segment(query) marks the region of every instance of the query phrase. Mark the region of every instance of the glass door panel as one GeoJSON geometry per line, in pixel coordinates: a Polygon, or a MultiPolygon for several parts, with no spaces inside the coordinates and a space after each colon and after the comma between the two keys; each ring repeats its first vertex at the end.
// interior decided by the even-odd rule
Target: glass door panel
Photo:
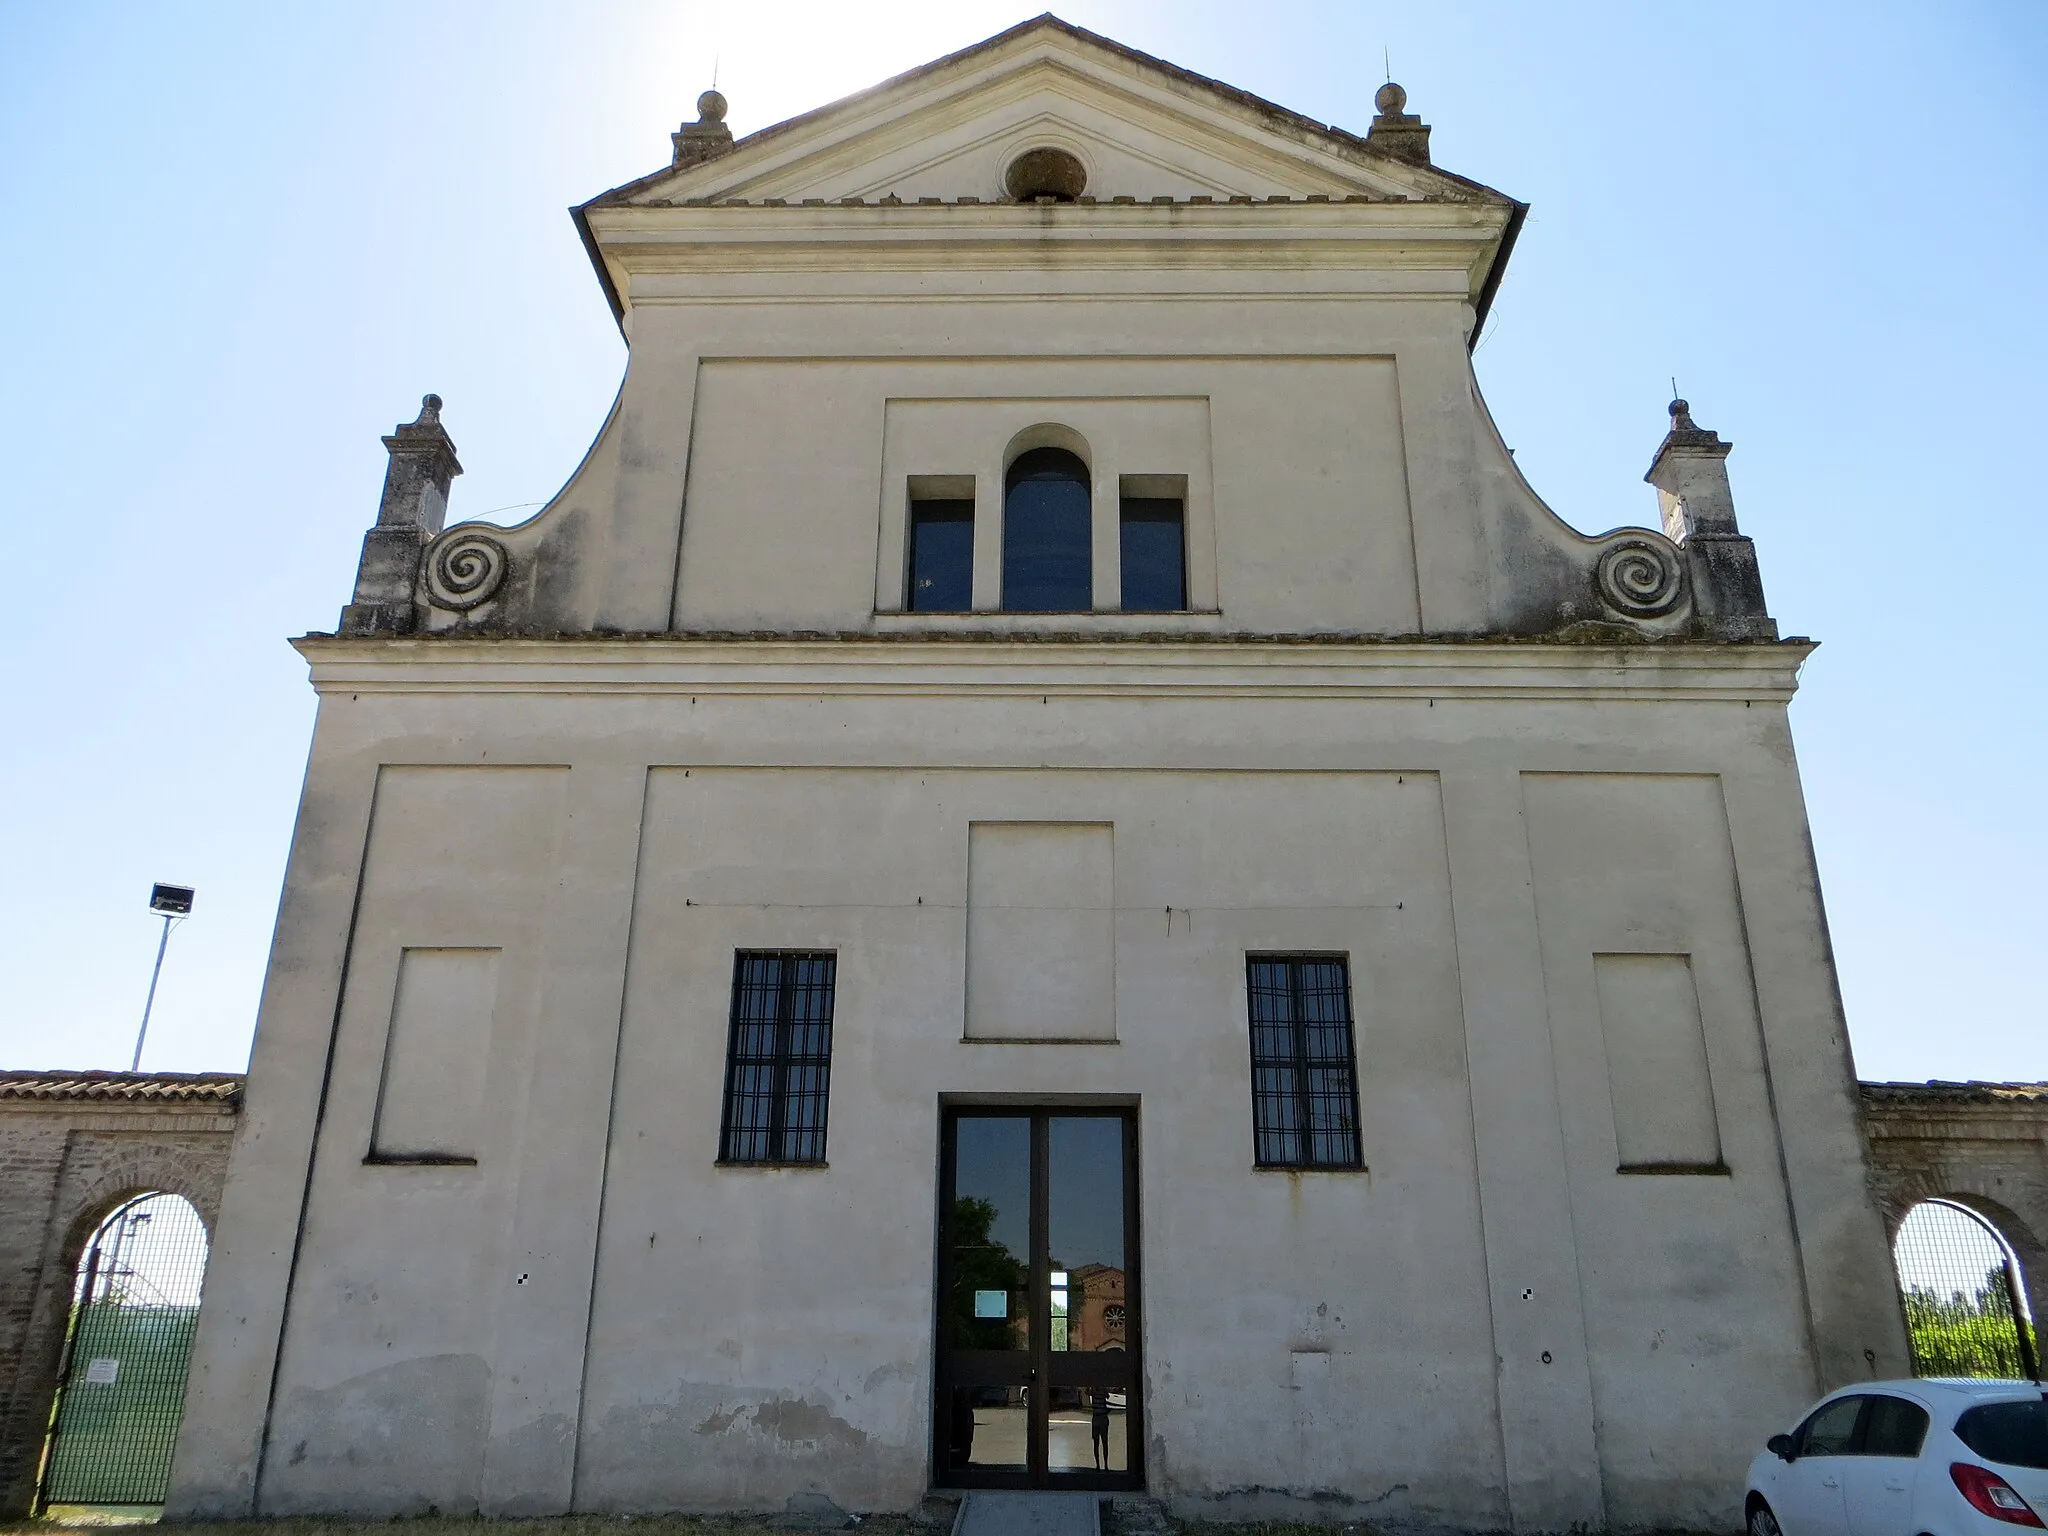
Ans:
{"type": "Polygon", "coordinates": [[[1049,1315],[1048,1466],[1050,1472],[1129,1472],[1129,1402],[1134,1387],[1127,1292],[1127,1120],[1117,1115],[1054,1115],[1048,1120],[1047,1215],[1049,1315]]]}
{"type": "Polygon", "coordinates": [[[1137,1486],[1138,1400],[1135,1246],[1135,1124],[1127,1112],[949,1111],[943,1137],[935,1464],[941,1481],[972,1486],[1117,1488],[1137,1486]]]}
{"type": "Polygon", "coordinates": [[[1021,1475],[1028,1471],[1028,1418],[1032,1120],[1027,1116],[972,1116],[953,1122],[947,1148],[951,1177],[944,1217],[943,1270],[946,1281],[941,1341],[950,1379],[944,1404],[950,1458],[957,1466],[1006,1470],[1021,1475]]]}

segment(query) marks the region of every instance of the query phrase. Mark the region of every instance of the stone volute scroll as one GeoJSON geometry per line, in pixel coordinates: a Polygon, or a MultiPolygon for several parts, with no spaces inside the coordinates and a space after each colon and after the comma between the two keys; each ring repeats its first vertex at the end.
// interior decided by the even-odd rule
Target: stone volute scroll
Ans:
{"type": "Polygon", "coordinates": [[[462,473],[454,445],[440,421],[441,397],[424,395],[419,416],[383,438],[389,461],[376,524],[366,533],[353,598],[343,611],[339,628],[346,635],[411,633],[415,618],[414,595],[424,549],[443,528],[452,478],[462,473]]]}
{"type": "Polygon", "coordinates": [[[1600,598],[1618,613],[1633,619],[1654,619],[1672,613],[1686,593],[1686,574],[1678,551],[1664,540],[1641,536],[1623,538],[1607,545],[1598,558],[1594,574],[1600,598]]]}
{"type": "Polygon", "coordinates": [[[511,561],[505,543],[473,525],[461,525],[440,535],[429,548],[422,567],[427,600],[433,607],[466,613],[492,600],[502,587],[511,561]]]}

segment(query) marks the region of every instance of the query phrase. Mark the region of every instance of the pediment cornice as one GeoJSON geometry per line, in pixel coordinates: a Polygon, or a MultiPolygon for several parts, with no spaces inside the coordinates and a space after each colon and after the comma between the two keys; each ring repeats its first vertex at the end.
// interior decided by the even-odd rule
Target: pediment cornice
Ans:
{"type": "Polygon", "coordinates": [[[601,195],[575,212],[618,314],[630,307],[635,273],[753,270],[986,268],[1050,262],[1071,270],[1143,265],[1438,268],[1460,275],[1456,286],[1483,311],[1523,210],[1512,198],[1436,167],[1383,152],[1365,139],[1046,16],[823,108],[751,134],[709,159],[673,167],[601,195]],[[1003,193],[1004,166],[1026,147],[1065,148],[1088,168],[1088,187],[1074,204],[1018,205],[1003,193]]]}

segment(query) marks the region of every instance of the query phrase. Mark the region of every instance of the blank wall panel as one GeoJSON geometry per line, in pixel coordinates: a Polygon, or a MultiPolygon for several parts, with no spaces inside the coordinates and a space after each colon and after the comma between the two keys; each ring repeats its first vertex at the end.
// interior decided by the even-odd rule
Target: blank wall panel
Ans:
{"type": "MultiPolygon", "coordinates": [[[[530,1061],[548,996],[548,977],[569,952],[554,946],[546,916],[558,890],[570,770],[556,765],[397,764],[378,770],[336,1033],[328,1102],[304,1213],[301,1254],[277,1367],[261,1508],[279,1514],[332,1510],[341,1488],[353,1510],[380,1513],[477,1507],[491,1416],[493,1338],[499,1335],[506,1241],[514,1229],[515,1178],[528,1119],[530,1061]]],[[[474,710],[446,730],[481,729],[474,710]]]]}
{"type": "Polygon", "coordinates": [[[1721,1164],[1721,1145],[1697,994],[1689,957],[1681,954],[1601,954],[1594,957],[1596,989],[1621,1168],[1712,1167],[1721,1164]]]}
{"type": "Polygon", "coordinates": [[[373,1147],[375,1157],[394,1159],[475,1159],[478,1150],[484,1071],[488,1059],[500,950],[493,948],[408,948],[402,952],[380,1088],[373,1147]]]}
{"type": "Polygon", "coordinates": [[[969,826],[967,1039],[1114,1040],[1114,896],[1112,828],[1109,824],[977,822],[969,826]]]}
{"type": "Polygon", "coordinates": [[[1555,1073],[1572,1184],[1572,1226],[1580,1253],[1626,1257],[1579,1266],[1608,1522],[1617,1527],[1654,1525],[1678,1485],[1693,1490],[1703,1515],[1725,1496],[1726,1468],[1709,1447],[1738,1443],[1811,1392],[1810,1342],[1762,1045],[1737,865],[1721,783],[1712,774],[1526,774],[1524,799],[1555,1073]],[[1699,1390],[1708,1360],[1721,1372],[1719,1391],[1699,1390]]]}

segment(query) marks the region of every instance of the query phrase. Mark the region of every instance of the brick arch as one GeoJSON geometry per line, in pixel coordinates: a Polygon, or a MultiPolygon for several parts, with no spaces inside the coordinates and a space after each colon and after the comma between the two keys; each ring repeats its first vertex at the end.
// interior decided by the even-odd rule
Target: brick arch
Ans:
{"type": "Polygon", "coordinates": [[[57,1211],[55,1224],[62,1233],[57,1264],[74,1272],[87,1244],[99,1225],[122,1204],[139,1195],[162,1193],[182,1196],[194,1207],[212,1244],[226,1169],[177,1148],[160,1145],[142,1145],[127,1149],[71,1199],[69,1211],[57,1211]]]}
{"type": "Polygon", "coordinates": [[[1899,1188],[1885,1198],[1885,1212],[1888,1240],[1896,1240],[1898,1226],[1912,1209],[1929,1200],[1941,1200],[1965,1208],[1991,1226],[2013,1251],[2031,1312],[2037,1323],[2048,1322],[2048,1249],[2033,1228],[2009,1206],[1998,1199],[1963,1186],[1964,1180],[1927,1175],[1907,1182],[1920,1188],[1899,1188]]]}
{"type": "Polygon", "coordinates": [[[140,1143],[123,1148],[103,1163],[95,1175],[61,1197],[63,1203],[52,1214],[36,1302],[30,1318],[15,1395],[27,1418],[25,1442],[11,1449],[33,1500],[43,1432],[54,1404],[70,1302],[85,1249],[102,1223],[125,1203],[143,1194],[174,1194],[189,1201],[207,1233],[209,1263],[225,1172],[224,1162],[210,1168],[205,1158],[174,1146],[140,1143]]]}
{"type": "Polygon", "coordinates": [[[0,1156],[9,1177],[0,1181],[0,1407],[0,1517],[19,1516],[32,1506],[43,1437],[49,1418],[78,1263],[97,1226],[128,1198],[160,1191],[190,1201],[213,1243],[242,1079],[234,1075],[41,1074],[0,1072],[0,1156]]]}
{"type": "Polygon", "coordinates": [[[2013,1249],[2036,1325],[2048,1324],[2048,1086],[2032,1084],[1864,1084],[1863,1091],[1872,1192],[1892,1239],[1907,1212],[1922,1201],[1941,1198],[1966,1208],[1990,1223],[2013,1249]]]}

